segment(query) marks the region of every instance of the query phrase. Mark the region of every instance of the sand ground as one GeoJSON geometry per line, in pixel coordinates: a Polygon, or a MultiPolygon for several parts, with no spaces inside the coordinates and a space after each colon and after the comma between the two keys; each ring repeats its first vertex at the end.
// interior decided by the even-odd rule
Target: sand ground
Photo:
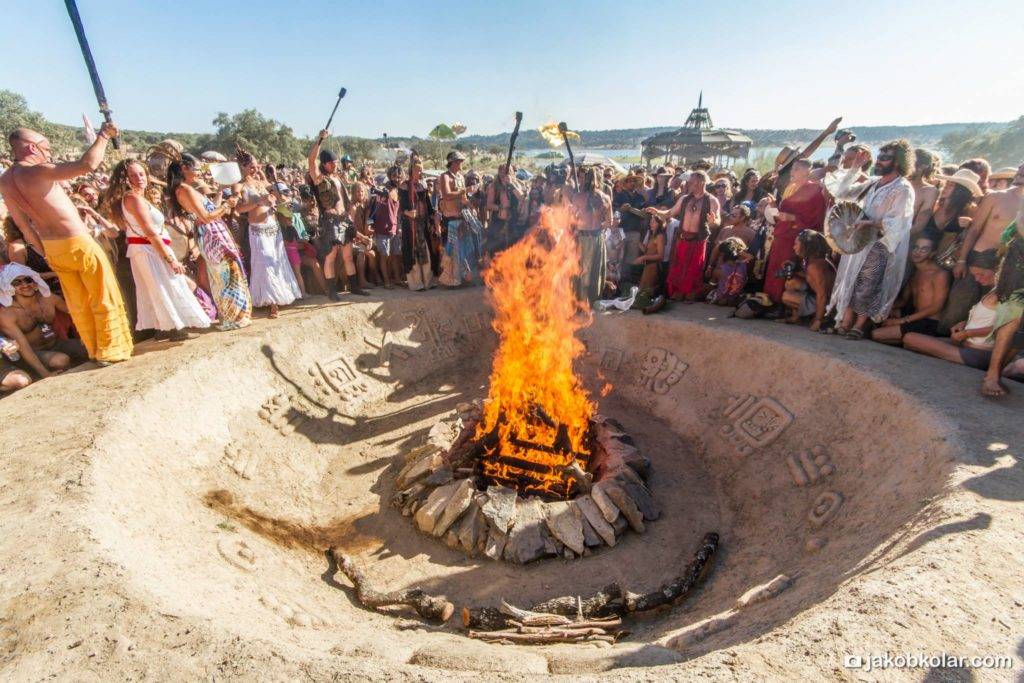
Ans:
{"type": "Polygon", "coordinates": [[[493,341],[480,291],[376,294],[370,302],[294,308],[241,332],[208,334],[182,345],[144,343],[139,356],[116,368],[70,372],[0,401],[4,434],[0,473],[0,656],[5,680],[218,679],[516,679],[545,675],[639,680],[707,677],[732,680],[1013,680],[1024,668],[1022,564],[1022,387],[1005,402],[981,400],[978,372],[865,342],[846,342],[771,323],[737,321],[708,306],[680,306],[661,316],[598,316],[584,336],[589,351],[581,366],[589,385],[613,384],[599,410],[621,420],[654,463],[653,492],[666,513],[643,535],[630,534],[618,546],[575,561],[549,560],[522,567],[466,557],[419,533],[387,502],[401,455],[460,402],[484,395],[493,341]],[[722,534],[721,550],[706,584],[680,607],[632,624],[633,635],[611,648],[487,646],[464,638],[455,624],[403,630],[405,614],[376,614],[358,607],[346,579],[330,574],[322,549],[337,543],[358,557],[383,588],[421,586],[463,605],[496,604],[500,597],[524,604],[556,595],[586,593],[615,579],[634,590],[650,590],[678,573],[708,530],[722,534]],[[922,669],[867,672],[843,667],[845,656],[888,653],[1011,656],[1013,670],[922,669]],[[782,573],[793,583],[773,598],[739,609],[737,598],[782,573]]]}

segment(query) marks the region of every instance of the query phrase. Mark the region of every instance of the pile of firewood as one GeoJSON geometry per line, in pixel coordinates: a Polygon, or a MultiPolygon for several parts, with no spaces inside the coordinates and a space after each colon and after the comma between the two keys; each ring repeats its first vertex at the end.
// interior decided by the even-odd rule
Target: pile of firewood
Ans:
{"type": "Polygon", "coordinates": [[[622,628],[621,616],[585,618],[581,599],[577,599],[577,612],[575,620],[563,615],[519,609],[503,601],[498,609],[471,610],[465,607],[462,612],[463,625],[468,629],[468,637],[496,643],[511,644],[534,644],[600,642],[612,643],[629,633],[622,628]],[[482,630],[470,628],[474,624],[480,627],[499,626],[490,630],[482,630]]]}

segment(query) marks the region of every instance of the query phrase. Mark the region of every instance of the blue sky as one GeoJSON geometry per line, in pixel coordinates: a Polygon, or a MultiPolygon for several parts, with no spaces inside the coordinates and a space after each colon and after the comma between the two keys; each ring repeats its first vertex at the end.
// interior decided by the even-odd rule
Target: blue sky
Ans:
{"type": "MultiPolygon", "coordinates": [[[[77,0],[116,121],[126,128],[172,131],[208,131],[216,113],[253,107],[292,126],[300,134],[313,134],[324,124],[340,85],[349,89],[333,125],[334,133],[367,136],[425,134],[437,123],[460,121],[474,134],[508,130],[515,110],[525,111],[524,126],[534,127],[554,118],[577,129],[599,129],[681,124],[701,89],[717,125],[751,128],[822,127],[840,113],[850,125],[905,124],[1014,119],[1024,113],[1024,3],[1019,0],[958,1],[756,2],[587,1],[581,2],[330,1],[326,0],[179,0],[77,0]]],[[[78,123],[83,110],[96,120],[92,90],[61,0],[0,0],[5,38],[0,45],[0,86],[23,93],[32,107],[58,122],[78,123]]]]}

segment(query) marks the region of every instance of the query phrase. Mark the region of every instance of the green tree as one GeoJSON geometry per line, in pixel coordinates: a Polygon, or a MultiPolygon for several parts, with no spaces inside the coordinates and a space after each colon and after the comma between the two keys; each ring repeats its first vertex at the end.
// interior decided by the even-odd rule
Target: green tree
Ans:
{"type": "Polygon", "coordinates": [[[950,157],[952,162],[958,163],[971,158],[981,157],[987,159],[994,168],[1009,166],[1015,167],[1024,162],[1024,115],[1003,129],[995,130],[982,128],[951,132],[943,137],[940,144],[950,157]]]}
{"type": "Polygon", "coordinates": [[[52,151],[58,155],[76,151],[80,149],[84,141],[84,137],[80,138],[73,127],[50,123],[41,113],[30,110],[26,99],[20,94],[4,89],[0,91],[0,130],[5,136],[16,128],[25,127],[38,131],[50,139],[52,151]]]}
{"type": "Polygon", "coordinates": [[[301,164],[306,156],[307,148],[303,141],[296,137],[290,127],[273,119],[267,118],[254,109],[248,109],[233,115],[222,112],[218,114],[213,123],[217,130],[214,134],[200,137],[193,151],[199,152],[212,149],[231,157],[236,152],[236,145],[255,155],[262,162],[301,164]]]}

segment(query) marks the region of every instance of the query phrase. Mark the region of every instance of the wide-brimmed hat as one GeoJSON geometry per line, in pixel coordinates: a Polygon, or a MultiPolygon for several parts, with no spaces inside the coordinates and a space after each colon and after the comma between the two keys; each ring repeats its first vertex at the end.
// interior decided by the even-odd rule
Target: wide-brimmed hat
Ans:
{"type": "Polygon", "coordinates": [[[1012,180],[1016,177],[1018,169],[1011,167],[1005,167],[993,172],[989,176],[989,180],[1012,180]]]}
{"type": "Polygon", "coordinates": [[[981,196],[983,193],[979,185],[980,177],[977,173],[965,168],[956,171],[956,173],[949,175],[938,174],[936,177],[941,180],[955,183],[968,189],[975,196],[981,196]]]}
{"type": "Polygon", "coordinates": [[[782,168],[793,161],[801,155],[801,149],[785,145],[780,151],[776,157],[774,164],[776,168],[782,168]]]}
{"type": "Polygon", "coordinates": [[[452,163],[456,161],[464,161],[466,158],[462,153],[457,150],[452,150],[454,151],[449,152],[446,158],[447,163],[452,163]]]}

